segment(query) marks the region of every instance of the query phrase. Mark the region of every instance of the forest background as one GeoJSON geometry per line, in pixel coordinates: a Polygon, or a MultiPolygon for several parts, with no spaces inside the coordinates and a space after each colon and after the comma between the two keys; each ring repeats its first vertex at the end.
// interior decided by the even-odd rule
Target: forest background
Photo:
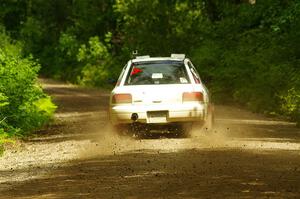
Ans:
{"type": "Polygon", "coordinates": [[[38,75],[59,79],[85,86],[100,87],[112,87],[109,80],[117,78],[123,66],[132,56],[132,51],[137,49],[140,55],[168,56],[172,53],[184,53],[191,59],[210,90],[215,103],[241,105],[256,112],[285,117],[300,124],[300,1],[296,0],[225,0],[97,0],[0,0],[0,140],[0,144],[10,136],[25,135],[29,132],[40,127],[49,121],[56,107],[42,90],[37,82],[38,75]]]}

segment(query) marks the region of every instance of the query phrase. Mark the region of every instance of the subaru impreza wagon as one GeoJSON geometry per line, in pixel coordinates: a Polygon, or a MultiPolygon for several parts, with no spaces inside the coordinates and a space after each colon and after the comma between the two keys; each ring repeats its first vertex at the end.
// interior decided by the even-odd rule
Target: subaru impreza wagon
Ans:
{"type": "Polygon", "coordinates": [[[161,57],[139,56],[129,61],[124,67],[119,77],[115,87],[112,91],[110,96],[109,117],[112,125],[118,129],[126,129],[134,133],[139,133],[168,132],[175,132],[181,135],[188,135],[190,131],[195,124],[204,126],[211,129],[213,122],[213,107],[211,103],[208,90],[202,81],[196,69],[193,65],[190,59],[186,58],[184,54],[173,54],[169,57],[161,57]]]}

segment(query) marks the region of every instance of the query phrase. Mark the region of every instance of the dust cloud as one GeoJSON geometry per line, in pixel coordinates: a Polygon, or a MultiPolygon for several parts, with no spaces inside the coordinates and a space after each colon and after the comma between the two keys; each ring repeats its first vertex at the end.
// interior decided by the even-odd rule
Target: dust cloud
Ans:
{"type": "Polygon", "coordinates": [[[231,138],[226,135],[226,131],[229,129],[219,127],[212,132],[206,132],[206,130],[202,128],[193,130],[188,138],[183,138],[179,137],[174,134],[166,133],[157,134],[153,136],[139,137],[132,136],[126,135],[120,135],[116,132],[107,124],[106,127],[97,130],[97,137],[91,138],[90,146],[84,147],[80,153],[80,158],[89,158],[97,156],[115,155],[127,153],[164,153],[177,152],[181,150],[193,149],[218,148],[230,147],[230,142],[231,138]]]}
{"type": "MultiPolygon", "coordinates": [[[[169,153],[192,149],[197,150],[233,150],[231,149],[245,150],[300,150],[300,144],[294,142],[290,139],[269,137],[265,129],[261,129],[247,125],[236,124],[229,121],[224,122],[220,120],[212,131],[208,131],[204,128],[193,128],[189,137],[187,138],[181,138],[175,135],[167,134],[161,134],[150,137],[135,137],[127,135],[122,136],[118,134],[108,125],[104,128],[97,129],[97,136],[91,139],[90,144],[82,149],[79,154],[80,158],[89,158],[97,156],[118,155],[128,153],[169,153]]],[[[271,129],[269,125],[267,129],[271,129]]]]}

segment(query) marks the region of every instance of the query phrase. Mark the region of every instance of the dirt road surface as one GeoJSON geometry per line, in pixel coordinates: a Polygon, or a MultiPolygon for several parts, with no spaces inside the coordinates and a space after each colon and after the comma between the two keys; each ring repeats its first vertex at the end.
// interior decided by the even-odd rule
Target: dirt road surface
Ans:
{"type": "Polygon", "coordinates": [[[135,139],[128,137],[119,137],[108,128],[106,111],[108,103],[108,92],[104,90],[85,89],[49,80],[42,80],[44,89],[51,95],[59,106],[54,124],[38,132],[33,136],[8,148],[4,155],[0,159],[0,198],[121,198],[133,199],[140,198],[251,198],[300,198],[300,130],[292,123],[271,119],[233,107],[221,106],[216,106],[216,130],[213,134],[193,133],[192,138],[179,138],[162,135],[154,138],[135,139]]]}

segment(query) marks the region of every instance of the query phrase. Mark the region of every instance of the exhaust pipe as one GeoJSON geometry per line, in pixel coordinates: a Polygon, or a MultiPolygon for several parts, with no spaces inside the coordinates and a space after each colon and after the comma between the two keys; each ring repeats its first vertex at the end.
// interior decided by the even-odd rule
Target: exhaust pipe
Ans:
{"type": "Polygon", "coordinates": [[[133,113],[131,116],[131,120],[135,122],[138,120],[138,114],[137,113],[133,113]]]}

